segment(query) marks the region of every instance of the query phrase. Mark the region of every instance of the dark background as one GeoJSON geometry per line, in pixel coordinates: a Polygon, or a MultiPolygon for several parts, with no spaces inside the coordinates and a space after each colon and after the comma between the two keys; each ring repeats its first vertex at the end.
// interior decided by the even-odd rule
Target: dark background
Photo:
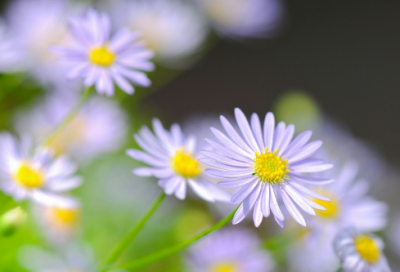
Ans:
{"type": "Polygon", "coordinates": [[[279,36],[269,40],[250,44],[241,42],[221,41],[194,67],[160,90],[146,98],[146,106],[157,106],[170,121],[181,121],[187,116],[195,113],[216,112],[233,112],[233,107],[240,107],[248,115],[253,112],[264,114],[270,110],[275,100],[289,89],[298,89],[308,92],[316,99],[326,114],[346,124],[358,138],[367,139],[379,148],[390,159],[400,161],[400,109],[399,105],[400,79],[399,75],[400,59],[400,1],[396,0],[363,1],[359,0],[294,0],[286,2],[288,19],[285,27],[279,36]]]}

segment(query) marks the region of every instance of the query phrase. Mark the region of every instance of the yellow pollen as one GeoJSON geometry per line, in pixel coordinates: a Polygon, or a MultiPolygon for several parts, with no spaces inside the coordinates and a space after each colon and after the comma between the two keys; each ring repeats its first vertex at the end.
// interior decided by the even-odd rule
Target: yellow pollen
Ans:
{"type": "Polygon", "coordinates": [[[380,251],[377,245],[374,240],[372,240],[369,236],[365,235],[360,235],[356,237],[355,236],[354,242],[355,240],[355,246],[357,251],[363,259],[369,263],[369,264],[373,264],[377,263],[380,257],[380,251]]]}
{"type": "Polygon", "coordinates": [[[219,263],[212,266],[209,272],[239,272],[239,271],[236,264],[235,263],[227,262],[222,262],[224,263],[219,263]]]}
{"type": "Polygon", "coordinates": [[[317,199],[313,199],[314,202],[326,208],[326,210],[324,211],[316,209],[315,212],[316,210],[317,215],[322,217],[326,219],[335,219],[339,215],[340,209],[340,204],[337,198],[333,196],[328,193],[322,191],[318,191],[318,193],[329,198],[332,201],[325,201],[317,199]]]}
{"type": "Polygon", "coordinates": [[[70,209],[55,207],[53,207],[52,210],[52,215],[55,221],[60,224],[63,225],[74,225],[77,223],[79,216],[79,210],[74,208],[70,209]]]}
{"type": "Polygon", "coordinates": [[[202,171],[200,163],[190,155],[191,154],[186,153],[184,148],[180,148],[182,149],[177,150],[175,155],[172,159],[172,167],[176,173],[186,178],[193,178],[199,175],[202,171]]]}
{"type": "Polygon", "coordinates": [[[34,168],[27,163],[21,163],[21,164],[18,169],[14,175],[14,180],[15,178],[16,182],[23,186],[30,188],[36,188],[40,187],[44,184],[45,180],[40,170],[34,168]]]}
{"type": "Polygon", "coordinates": [[[114,63],[115,57],[115,53],[111,52],[106,46],[102,46],[98,47],[95,47],[90,50],[89,57],[90,62],[97,65],[107,67],[114,63]]]}
{"type": "Polygon", "coordinates": [[[288,178],[287,173],[290,171],[288,167],[288,159],[284,160],[279,156],[277,155],[279,151],[278,149],[274,152],[269,152],[267,147],[264,153],[259,154],[257,151],[256,155],[254,169],[254,174],[252,175],[257,175],[261,181],[265,182],[274,183],[280,183],[284,181],[284,180],[288,178]]]}

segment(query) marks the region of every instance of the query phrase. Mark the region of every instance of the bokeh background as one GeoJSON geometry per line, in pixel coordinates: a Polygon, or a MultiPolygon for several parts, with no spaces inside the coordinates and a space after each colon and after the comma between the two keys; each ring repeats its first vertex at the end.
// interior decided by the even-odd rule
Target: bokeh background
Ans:
{"type": "MultiPolygon", "coordinates": [[[[136,145],[131,136],[142,124],[149,124],[152,117],[159,117],[167,127],[174,122],[187,123],[192,117],[207,116],[214,117],[220,114],[232,115],[234,107],[239,107],[249,116],[253,111],[262,116],[269,111],[276,111],[278,119],[288,122],[296,122],[296,117],[310,113],[313,118],[328,118],[368,146],[384,169],[378,177],[373,176],[372,189],[375,197],[390,204],[390,219],[399,214],[397,196],[400,186],[398,168],[400,164],[400,79],[398,70],[400,66],[400,2],[392,0],[370,1],[355,0],[351,1],[286,0],[285,21],[276,36],[266,39],[237,40],[213,38],[212,47],[195,64],[186,70],[170,70],[164,67],[158,67],[160,72],[169,75],[149,90],[139,89],[132,98],[118,92],[115,98],[128,114],[129,134],[120,150],[99,158],[79,170],[86,183],[73,194],[82,199],[82,225],[78,232],[80,244],[91,248],[88,258],[98,261],[108,254],[111,247],[125,234],[144,212],[160,192],[155,180],[145,180],[134,177],[130,170],[139,165],[124,154],[125,149],[136,145]],[[294,93],[301,95],[287,96],[294,93]]],[[[170,197],[137,238],[134,244],[122,258],[126,261],[184,240],[215,222],[221,215],[212,207],[197,198],[189,198],[183,202],[170,197]]],[[[20,249],[28,244],[46,248],[50,252],[55,251],[40,234],[42,230],[33,217],[29,217],[27,222],[13,237],[0,237],[0,264],[2,271],[25,271],[26,255],[20,249]]],[[[20,92],[7,93],[0,101],[0,125],[2,130],[14,130],[13,122],[17,113],[33,106],[44,97],[45,91],[32,80],[25,84],[20,92]]],[[[185,252],[144,268],[139,271],[185,271],[185,252]]],[[[272,220],[266,220],[257,231],[260,235],[267,238],[279,231],[272,220]]],[[[387,254],[395,268],[400,256],[388,249],[387,254]]],[[[1,10],[5,10],[10,1],[1,1],[1,10]]],[[[12,208],[14,203],[7,203],[2,211],[12,208]]],[[[392,232],[381,232],[388,241],[392,232]]],[[[26,203],[22,207],[28,211],[33,209],[26,203]]],[[[289,271],[285,265],[281,263],[281,271],[289,271]]],[[[277,251],[279,261],[285,253],[277,251]]],[[[301,129],[312,128],[306,123],[301,129]]]]}

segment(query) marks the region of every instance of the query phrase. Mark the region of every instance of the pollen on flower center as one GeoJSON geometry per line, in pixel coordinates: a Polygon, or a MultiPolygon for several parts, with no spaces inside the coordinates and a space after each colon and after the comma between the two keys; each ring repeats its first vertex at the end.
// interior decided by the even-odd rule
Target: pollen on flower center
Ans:
{"type": "Polygon", "coordinates": [[[340,204],[338,199],[328,193],[320,191],[318,191],[318,193],[329,198],[332,201],[325,201],[317,199],[313,199],[314,202],[322,206],[327,210],[324,211],[316,209],[317,210],[315,210],[318,215],[327,219],[335,219],[338,215],[340,211],[340,204]]]}
{"type": "Polygon", "coordinates": [[[257,175],[261,181],[265,182],[274,183],[279,183],[284,181],[288,177],[287,174],[290,171],[288,167],[288,159],[284,160],[279,156],[277,155],[278,149],[274,152],[269,152],[267,147],[264,153],[259,154],[257,151],[256,155],[254,169],[254,175],[257,175]]]}
{"type": "Polygon", "coordinates": [[[375,241],[368,236],[366,235],[360,235],[356,237],[355,236],[354,242],[355,240],[355,246],[357,251],[364,260],[371,264],[377,263],[380,257],[380,251],[375,241]]]}
{"type": "Polygon", "coordinates": [[[225,263],[220,263],[216,264],[211,267],[210,272],[238,272],[237,265],[235,263],[227,262],[223,262],[225,263]]]}
{"type": "Polygon", "coordinates": [[[45,180],[42,173],[39,169],[36,169],[31,166],[27,163],[22,163],[17,170],[14,175],[14,180],[15,178],[16,182],[23,186],[30,188],[36,188],[40,187],[44,184],[45,180]]]}
{"type": "Polygon", "coordinates": [[[185,152],[184,148],[177,150],[175,155],[172,159],[172,167],[176,173],[186,178],[192,178],[197,176],[202,172],[201,167],[199,162],[189,154],[185,152]]]}
{"type": "Polygon", "coordinates": [[[115,58],[115,53],[111,52],[106,46],[101,46],[99,47],[95,47],[90,50],[89,57],[90,62],[97,65],[106,67],[111,65],[114,62],[115,58]]]}
{"type": "Polygon", "coordinates": [[[76,209],[70,209],[55,207],[52,208],[52,213],[54,218],[57,222],[62,224],[65,225],[73,225],[78,221],[79,211],[76,209]]]}

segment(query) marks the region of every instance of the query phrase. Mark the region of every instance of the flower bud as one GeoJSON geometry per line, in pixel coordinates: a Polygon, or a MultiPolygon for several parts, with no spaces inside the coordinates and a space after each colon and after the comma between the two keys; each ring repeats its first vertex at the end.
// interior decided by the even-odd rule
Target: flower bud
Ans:
{"type": "Polygon", "coordinates": [[[7,212],[3,215],[1,216],[0,221],[0,234],[3,236],[10,236],[12,235],[25,223],[27,216],[25,211],[19,207],[17,207],[7,212]]]}

